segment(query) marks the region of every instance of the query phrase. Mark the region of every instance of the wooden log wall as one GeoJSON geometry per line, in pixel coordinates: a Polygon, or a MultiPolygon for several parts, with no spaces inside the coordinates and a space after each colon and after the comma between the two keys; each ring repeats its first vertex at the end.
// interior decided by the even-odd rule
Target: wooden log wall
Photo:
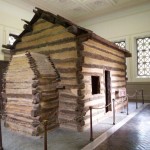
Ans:
{"type": "Polygon", "coordinates": [[[70,128],[76,130],[77,130],[77,124],[75,119],[77,114],[76,111],[76,107],[78,95],[78,86],[83,86],[78,84],[77,79],[77,67],[78,63],[77,54],[77,47],[75,35],[72,35],[74,34],[68,32],[67,28],[64,27],[58,24],[54,24],[46,21],[42,19],[39,19],[33,26],[33,30],[22,37],[21,42],[16,45],[16,50],[18,50],[18,54],[26,51],[40,53],[41,53],[51,57],[50,58],[58,72],[59,72],[61,80],[58,85],[65,86],[65,89],[59,91],[59,117],[60,126],[70,128]]]}
{"type": "MultiPolygon", "coordinates": [[[[61,127],[70,128],[75,130],[82,131],[89,123],[89,111],[87,111],[90,106],[100,107],[105,105],[105,80],[104,71],[108,69],[111,73],[111,89],[112,97],[116,96],[115,95],[115,91],[126,86],[126,82],[125,78],[126,76],[125,69],[126,71],[125,60],[125,54],[119,50],[115,50],[109,47],[99,43],[92,40],[84,41],[90,37],[88,36],[76,36],[69,32],[70,28],[66,28],[56,23],[54,24],[44,20],[45,19],[39,19],[33,26],[31,31],[27,33],[22,37],[21,42],[17,43],[16,48],[17,54],[23,53],[26,51],[39,53],[47,55],[50,59],[53,66],[55,70],[59,75],[61,80],[58,85],[65,86],[65,89],[59,91],[59,113],[58,117],[59,121],[61,127]],[[100,77],[100,94],[92,95],[91,79],[91,75],[100,77]]],[[[92,120],[97,121],[99,117],[99,114],[105,113],[105,109],[101,110],[93,110],[94,119],[92,120]]]]}
{"type": "MultiPolygon", "coordinates": [[[[85,88],[83,89],[84,97],[82,100],[84,104],[84,109],[87,110],[89,106],[98,107],[102,107],[106,105],[105,84],[105,70],[106,70],[110,71],[111,81],[111,98],[115,98],[115,91],[117,91],[121,88],[125,88],[126,86],[126,74],[125,57],[124,53],[120,51],[111,48],[107,46],[97,42],[93,40],[89,40],[85,42],[83,42],[84,49],[82,52],[84,59],[82,71],[83,76],[83,81],[85,85],[85,88]],[[92,89],[91,76],[99,76],[100,82],[100,92],[101,93],[92,95],[92,89]]],[[[94,109],[96,110],[93,110],[93,123],[97,123],[100,118],[100,116],[104,115],[106,111],[105,109],[98,110],[94,109]]],[[[87,111],[87,113],[83,115],[84,120],[84,123],[83,130],[89,127],[90,120],[89,119],[89,111],[87,111]]],[[[122,105],[119,106],[122,107],[122,105]]],[[[118,108],[118,106],[115,107],[118,108]]]]}
{"type": "Polygon", "coordinates": [[[13,130],[36,136],[43,132],[43,126],[41,123],[44,119],[49,120],[48,129],[55,128],[58,124],[58,92],[56,88],[57,86],[56,74],[54,70],[51,65],[51,64],[46,56],[41,54],[33,53],[26,52],[26,53],[14,55],[8,67],[5,77],[5,85],[4,89],[6,96],[7,100],[5,106],[6,117],[5,120],[5,125],[13,130]]]}

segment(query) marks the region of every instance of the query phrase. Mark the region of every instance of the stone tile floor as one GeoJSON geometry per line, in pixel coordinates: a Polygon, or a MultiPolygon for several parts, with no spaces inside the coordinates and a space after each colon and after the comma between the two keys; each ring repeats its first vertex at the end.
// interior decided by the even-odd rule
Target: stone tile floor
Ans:
{"type": "MultiPolygon", "coordinates": [[[[90,134],[89,130],[88,130],[84,132],[76,132],[69,130],[61,128],[59,128],[48,132],[48,150],[78,150],[82,148],[89,143],[90,134]]],[[[14,132],[2,126],[2,130],[3,146],[4,150],[40,150],[44,149],[43,146],[43,137],[39,138],[35,137],[27,136],[14,132]]],[[[94,139],[112,127],[112,116],[108,116],[110,117],[106,117],[102,122],[97,125],[93,126],[94,135],[94,139]]],[[[122,113],[118,112],[120,113],[116,113],[116,123],[120,122],[122,119],[126,117],[126,112],[122,113]]],[[[136,109],[135,107],[135,103],[131,103],[133,102],[129,103],[129,113],[131,113],[136,109]]],[[[120,149],[114,149],[117,150],[122,150],[120,149]]],[[[142,104],[139,104],[139,108],[140,106],[142,104]]]]}
{"type": "Polygon", "coordinates": [[[150,105],[148,105],[138,114],[123,126],[106,140],[99,146],[94,150],[150,150],[150,105]]]}

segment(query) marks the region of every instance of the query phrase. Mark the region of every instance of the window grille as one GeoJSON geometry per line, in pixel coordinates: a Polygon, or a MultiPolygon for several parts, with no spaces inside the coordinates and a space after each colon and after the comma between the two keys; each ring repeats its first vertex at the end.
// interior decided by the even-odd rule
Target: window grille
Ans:
{"type": "Polygon", "coordinates": [[[137,75],[141,77],[144,76],[142,77],[146,76],[150,76],[150,37],[145,37],[143,38],[138,38],[136,39],[137,53],[137,75]]]}
{"type": "Polygon", "coordinates": [[[126,48],[126,44],[125,41],[117,41],[119,42],[114,42],[115,44],[124,49],[126,48]]]}
{"type": "Polygon", "coordinates": [[[12,45],[14,44],[12,43],[14,43],[16,39],[12,36],[9,36],[9,44],[12,45]]]}

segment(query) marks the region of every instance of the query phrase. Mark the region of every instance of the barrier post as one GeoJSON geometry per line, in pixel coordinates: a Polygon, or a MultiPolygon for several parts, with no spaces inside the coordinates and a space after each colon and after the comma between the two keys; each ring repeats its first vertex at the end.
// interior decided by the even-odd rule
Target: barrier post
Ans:
{"type": "Polygon", "coordinates": [[[90,113],[90,141],[93,141],[93,131],[92,118],[92,106],[89,107],[90,113]]]}
{"type": "Polygon", "coordinates": [[[115,99],[113,99],[113,125],[115,125],[115,99]]]}
{"type": "Polygon", "coordinates": [[[126,97],[127,99],[127,116],[129,114],[128,111],[128,97],[126,97]]]}
{"type": "Polygon", "coordinates": [[[143,88],[142,91],[142,102],[144,105],[144,97],[143,88]]]}
{"type": "Polygon", "coordinates": [[[138,109],[138,105],[137,98],[138,91],[136,89],[136,109],[138,109]]]}
{"type": "Polygon", "coordinates": [[[3,111],[3,102],[1,98],[0,103],[0,150],[3,150],[2,141],[2,133],[1,126],[1,122],[3,111]]]}
{"type": "Polygon", "coordinates": [[[2,114],[0,114],[0,150],[3,150],[2,141],[2,135],[1,126],[1,122],[2,114]]]}
{"type": "Polygon", "coordinates": [[[48,121],[46,120],[45,119],[43,125],[44,123],[44,150],[47,150],[47,127],[48,121]]]}

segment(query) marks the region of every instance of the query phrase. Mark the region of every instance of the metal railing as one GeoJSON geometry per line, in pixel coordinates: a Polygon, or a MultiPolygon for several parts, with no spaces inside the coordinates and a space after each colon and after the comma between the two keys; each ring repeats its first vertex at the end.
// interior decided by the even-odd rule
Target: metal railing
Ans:
{"type": "MultiPolygon", "coordinates": [[[[121,104],[117,102],[115,99],[114,99],[113,98],[112,102],[105,106],[98,108],[90,106],[89,108],[90,112],[90,141],[93,141],[94,140],[93,135],[93,127],[92,114],[92,109],[103,109],[109,107],[112,103],[113,109],[113,125],[115,125],[115,101],[118,103],[116,104],[121,104]]],[[[125,103],[123,102],[127,101],[127,116],[128,114],[128,98],[126,95],[125,100],[121,101],[121,103],[125,103]]]]}
{"type": "Polygon", "coordinates": [[[128,98],[135,98],[136,105],[136,109],[138,109],[138,95],[140,95],[141,93],[142,103],[143,105],[145,103],[144,96],[144,90],[142,89],[138,90],[135,90],[135,93],[132,95],[127,94],[128,98]]]}
{"type": "MultiPolygon", "coordinates": [[[[47,135],[48,129],[47,128],[48,124],[51,124],[52,125],[51,121],[49,120],[42,120],[44,121],[40,123],[43,125],[44,129],[44,143],[43,147],[44,145],[44,150],[48,150],[48,145],[47,141],[48,141],[47,135]]],[[[75,119],[67,121],[61,121],[61,123],[67,123],[73,121],[75,121],[75,119]]],[[[60,124],[59,120],[58,122],[52,124],[57,124],[59,123],[60,124]]]]}
{"type": "MultiPolygon", "coordinates": [[[[144,105],[144,94],[143,89],[139,90],[136,90],[134,94],[130,96],[128,93],[121,102],[117,102],[117,99],[112,99],[112,102],[105,106],[98,108],[90,106],[88,110],[86,110],[86,112],[90,110],[90,141],[93,141],[94,140],[93,135],[93,127],[92,114],[92,110],[95,109],[103,109],[109,107],[111,105],[112,105],[113,115],[113,124],[114,126],[116,122],[115,119],[116,121],[116,117],[115,114],[116,116],[115,110],[116,112],[115,107],[115,103],[118,104],[125,103],[123,102],[127,101],[127,105],[126,107],[127,111],[127,115],[129,114],[128,109],[128,98],[134,98],[135,96],[136,100],[136,110],[138,107],[138,95],[141,94],[142,98],[142,102],[144,105]]],[[[42,123],[44,127],[44,150],[47,150],[47,127],[49,122],[48,120],[44,120],[42,123]]],[[[2,143],[1,128],[1,118],[4,114],[3,115],[2,110],[1,108],[0,121],[0,150],[3,150],[2,143]]],[[[76,121],[74,120],[69,120],[72,121],[76,121]]],[[[123,106],[124,108],[124,105],[123,106]]]]}
{"type": "MultiPolygon", "coordinates": [[[[134,94],[130,96],[128,93],[125,97],[122,97],[125,99],[120,102],[117,102],[117,99],[112,99],[112,102],[107,105],[100,108],[96,108],[91,106],[89,107],[90,113],[90,141],[93,141],[94,140],[93,135],[93,128],[92,113],[92,109],[101,109],[106,108],[110,106],[112,103],[113,112],[112,110],[113,116],[113,125],[115,125],[116,121],[115,122],[116,118],[115,114],[116,116],[115,110],[116,112],[115,107],[115,103],[117,104],[125,103],[123,102],[127,101],[126,110],[128,116],[129,112],[129,108],[128,104],[129,98],[134,98],[135,96],[136,100],[136,110],[138,107],[138,95],[141,94],[142,98],[142,104],[143,104],[145,103],[144,98],[144,93],[143,89],[139,90],[136,90],[134,94]]],[[[124,104],[123,105],[124,108],[124,104]]]]}
{"type": "MultiPolygon", "coordinates": [[[[136,108],[138,108],[137,99],[138,96],[141,92],[142,98],[142,102],[144,105],[144,94],[143,89],[139,90],[136,90],[134,94],[131,97],[128,93],[125,97],[122,97],[122,101],[120,102],[116,101],[119,99],[112,99],[112,102],[105,106],[98,108],[90,106],[88,110],[86,110],[86,113],[89,109],[90,113],[90,141],[93,141],[94,140],[93,135],[93,125],[92,114],[92,110],[95,109],[103,109],[109,107],[111,104],[113,109],[113,112],[112,110],[113,116],[113,123],[111,124],[115,125],[116,123],[116,111],[115,106],[116,104],[120,104],[125,102],[127,101],[126,109],[126,113],[127,115],[129,114],[129,110],[128,103],[129,98],[133,98],[136,97],[136,108]]],[[[47,150],[47,126],[49,122],[48,120],[44,120],[42,123],[44,126],[44,150],[47,150]]],[[[124,103],[123,106],[124,108],[124,103]]],[[[70,120],[73,121],[75,120],[70,120]]],[[[66,121],[65,122],[66,124],[66,121]]]]}

